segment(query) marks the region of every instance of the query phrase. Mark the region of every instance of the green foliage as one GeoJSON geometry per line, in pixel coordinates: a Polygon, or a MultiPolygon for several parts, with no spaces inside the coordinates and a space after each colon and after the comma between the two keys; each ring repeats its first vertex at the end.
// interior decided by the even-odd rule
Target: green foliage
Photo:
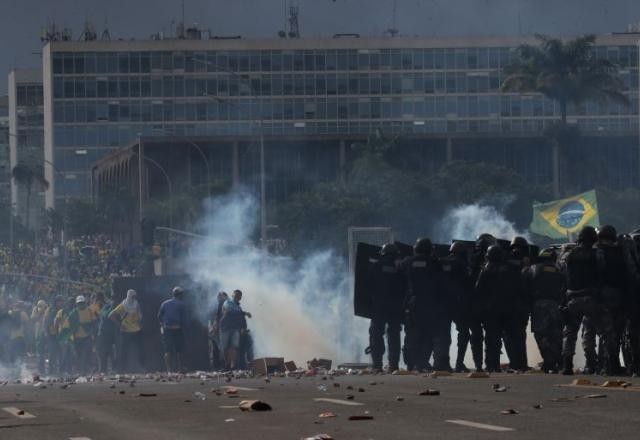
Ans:
{"type": "Polygon", "coordinates": [[[12,179],[19,185],[26,187],[26,201],[25,199],[26,212],[25,227],[29,230],[30,222],[30,216],[31,196],[34,185],[37,185],[45,191],[49,186],[49,182],[45,179],[43,167],[39,166],[33,166],[20,162],[12,170],[12,179]]]}

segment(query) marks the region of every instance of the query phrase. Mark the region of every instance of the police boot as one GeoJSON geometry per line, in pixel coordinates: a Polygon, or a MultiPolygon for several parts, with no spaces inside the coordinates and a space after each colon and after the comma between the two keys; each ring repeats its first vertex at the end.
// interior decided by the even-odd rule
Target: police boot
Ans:
{"type": "Polygon", "coordinates": [[[466,373],[470,371],[468,369],[463,362],[458,361],[456,364],[455,368],[455,372],[460,373],[466,373]]]}
{"type": "Polygon", "coordinates": [[[599,371],[596,358],[591,357],[593,356],[588,356],[586,359],[586,363],[584,368],[583,370],[583,374],[585,374],[590,375],[595,374],[599,371]]]}
{"type": "Polygon", "coordinates": [[[567,357],[563,359],[563,369],[562,374],[565,375],[572,375],[574,374],[573,365],[573,358],[571,357],[567,357]]]}

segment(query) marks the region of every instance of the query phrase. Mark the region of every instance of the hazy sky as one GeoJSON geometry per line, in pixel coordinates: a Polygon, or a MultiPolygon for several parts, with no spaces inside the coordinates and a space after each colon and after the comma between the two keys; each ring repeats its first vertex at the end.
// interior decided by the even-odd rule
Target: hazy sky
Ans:
{"type": "MultiPolygon", "coordinates": [[[[397,0],[397,26],[404,35],[459,35],[537,33],[555,34],[598,33],[622,31],[632,22],[640,22],[640,1],[636,0],[397,0]]],[[[146,38],[153,33],[161,31],[170,32],[172,20],[181,18],[181,0],[0,0],[0,94],[6,93],[8,71],[14,67],[37,67],[40,62],[39,54],[31,54],[40,50],[41,44],[39,39],[42,26],[51,21],[73,28],[74,39],[78,37],[87,18],[95,24],[100,35],[106,23],[115,38],[146,38]]],[[[284,16],[284,0],[185,0],[187,24],[196,23],[218,35],[275,36],[278,30],[283,28],[284,16]]],[[[356,32],[366,35],[380,34],[393,23],[393,0],[296,0],[300,7],[300,28],[303,36],[330,35],[341,32],[356,32]]]]}

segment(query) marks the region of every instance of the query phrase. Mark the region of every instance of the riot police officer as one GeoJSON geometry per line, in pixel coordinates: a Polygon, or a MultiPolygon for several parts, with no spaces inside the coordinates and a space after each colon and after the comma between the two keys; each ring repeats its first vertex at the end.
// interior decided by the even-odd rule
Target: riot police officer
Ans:
{"type": "Polygon", "coordinates": [[[564,276],[559,270],[556,265],[557,254],[555,249],[549,248],[542,250],[539,254],[537,263],[524,270],[525,287],[532,305],[531,314],[531,329],[533,333],[543,360],[542,371],[547,372],[558,372],[561,366],[562,336],[562,319],[559,308],[562,298],[564,286],[564,276]]]}
{"type": "MultiPolygon", "coordinates": [[[[530,312],[530,304],[525,295],[516,295],[514,299],[516,306],[513,311],[517,324],[517,328],[515,329],[511,340],[507,339],[508,343],[507,349],[512,351],[514,357],[518,355],[519,359],[516,363],[520,369],[528,369],[528,363],[526,347],[527,329],[530,312]]],[[[513,270],[525,271],[531,266],[531,258],[529,254],[529,244],[525,238],[517,235],[510,244],[510,250],[507,259],[507,263],[513,266],[513,270]]],[[[520,284],[515,288],[521,288],[520,284]]]]}
{"type": "MultiPolygon", "coordinates": [[[[600,300],[601,292],[601,284],[597,253],[593,246],[597,241],[598,237],[594,228],[586,225],[579,234],[576,247],[570,250],[564,258],[564,267],[566,287],[566,306],[563,307],[564,319],[562,356],[563,360],[563,374],[568,375],[573,374],[573,359],[578,331],[583,320],[597,330],[603,341],[607,354],[614,354],[616,347],[610,315],[605,313],[600,300]]],[[[587,364],[595,364],[596,355],[594,346],[584,343],[583,347],[587,364]]]]}
{"type": "Polygon", "coordinates": [[[609,354],[611,357],[606,365],[609,369],[609,374],[622,374],[624,371],[620,364],[620,351],[630,298],[629,291],[629,281],[625,255],[622,248],[617,241],[617,232],[613,226],[605,225],[598,229],[598,240],[596,244],[598,265],[600,273],[602,306],[613,326],[613,339],[611,346],[614,352],[609,354]]]}
{"type": "Polygon", "coordinates": [[[485,353],[487,369],[492,372],[497,372],[501,371],[500,364],[501,341],[504,337],[511,368],[520,370],[524,368],[519,350],[514,344],[517,339],[515,335],[518,330],[518,316],[513,312],[523,293],[521,271],[504,261],[504,250],[498,245],[493,245],[488,248],[486,256],[487,263],[483,267],[478,277],[475,289],[475,294],[481,305],[482,320],[485,333],[485,353]]]}
{"type": "Polygon", "coordinates": [[[389,369],[393,371],[398,370],[400,354],[400,337],[403,315],[403,304],[406,283],[404,275],[398,266],[399,253],[397,247],[390,242],[382,247],[380,258],[370,268],[367,279],[367,288],[371,295],[372,315],[369,331],[370,339],[370,351],[374,370],[382,371],[382,362],[385,351],[384,337],[385,333],[387,337],[389,369]]]}
{"type": "Polygon", "coordinates": [[[441,262],[449,294],[454,302],[452,317],[455,323],[457,332],[457,355],[455,367],[455,372],[467,372],[468,370],[464,362],[468,344],[471,342],[472,355],[476,370],[482,370],[483,357],[482,353],[483,347],[483,335],[481,322],[473,306],[473,292],[474,284],[468,251],[462,242],[454,241],[450,247],[448,256],[443,258],[441,262]]]}
{"type": "Polygon", "coordinates": [[[449,359],[449,349],[451,341],[451,305],[450,298],[446,290],[441,264],[433,254],[433,245],[429,239],[423,238],[417,240],[414,249],[414,255],[402,261],[402,267],[407,277],[407,295],[405,306],[408,315],[407,320],[405,346],[411,352],[410,356],[414,369],[422,371],[427,369],[428,358],[432,348],[434,360],[433,369],[440,371],[447,371],[451,370],[449,359]]]}

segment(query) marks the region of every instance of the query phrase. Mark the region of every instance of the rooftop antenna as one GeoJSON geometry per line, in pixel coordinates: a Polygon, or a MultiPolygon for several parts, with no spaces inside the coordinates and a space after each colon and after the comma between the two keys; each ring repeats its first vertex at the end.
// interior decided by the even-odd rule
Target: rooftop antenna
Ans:
{"type": "Polygon", "coordinates": [[[288,36],[291,38],[300,38],[299,24],[298,20],[299,12],[299,4],[293,5],[292,3],[289,7],[289,19],[288,17],[289,25],[289,32],[288,36]]]}
{"type": "Polygon", "coordinates": [[[182,17],[181,36],[180,34],[179,38],[185,38],[185,30],[186,26],[185,21],[185,0],[182,0],[182,17]]]}
{"type": "Polygon", "coordinates": [[[111,36],[110,32],[108,28],[108,21],[105,17],[105,23],[104,25],[105,27],[101,35],[101,40],[105,41],[109,41],[111,40],[111,36]]]}
{"type": "Polygon", "coordinates": [[[392,27],[386,30],[391,37],[394,37],[398,35],[399,31],[397,27],[397,0],[393,0],[392,13],[393,20],[392,27]]]}

